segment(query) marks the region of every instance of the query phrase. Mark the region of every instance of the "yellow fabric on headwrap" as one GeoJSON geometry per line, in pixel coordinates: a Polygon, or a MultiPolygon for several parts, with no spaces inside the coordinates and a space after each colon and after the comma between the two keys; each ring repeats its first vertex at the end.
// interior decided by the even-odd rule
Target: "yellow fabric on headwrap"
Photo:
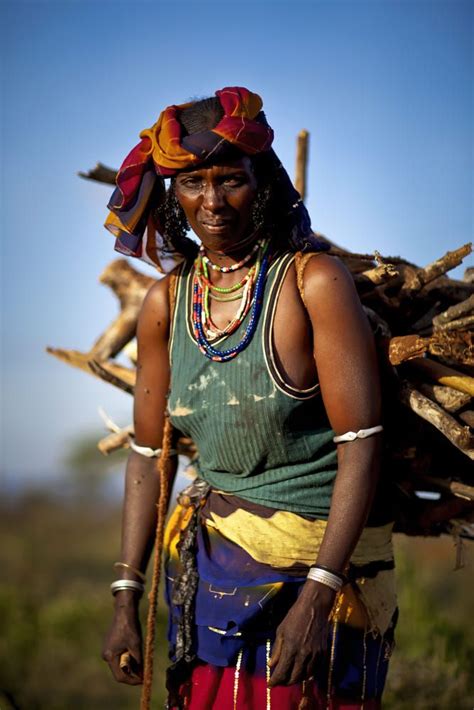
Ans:
{"type": "Polygon", "coordinates": [[[142,130],[139,136],[143,139],[148,139],[149,145],[147,152],[152,159],[155,165],[159,168],[167,168],[173,170],[183,169],[199,162],[199,158],[188,151],[181,147],[181,131],[177,117],[178,112],[192,105],[191,103],[187,103],[180,105],[167,107],[160,115],[157,121],[151,128],[142,130]]]}

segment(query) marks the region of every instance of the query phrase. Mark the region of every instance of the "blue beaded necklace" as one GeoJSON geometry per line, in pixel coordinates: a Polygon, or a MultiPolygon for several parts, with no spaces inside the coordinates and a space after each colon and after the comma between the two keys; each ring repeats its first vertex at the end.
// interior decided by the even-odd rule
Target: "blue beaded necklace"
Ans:
{"type": "Polygon", "coordinates": [[[192,317],[194,337],[201,352],[210,359],[217,362],[225,362],[234,358],[248,346],[255,332],[262,309],[263,299],[263,292],[269,263],[268,244],[267,243],[255,285],[255,290],[253,295],[249,321],[241,340],[235,347],[223,350],[219,350],[211,345],[208,341],[204,333],[202,322],[203,298],[203,290],[202,286],[197,278],[194,279],[193,290],[193,310],[192,317]]]}

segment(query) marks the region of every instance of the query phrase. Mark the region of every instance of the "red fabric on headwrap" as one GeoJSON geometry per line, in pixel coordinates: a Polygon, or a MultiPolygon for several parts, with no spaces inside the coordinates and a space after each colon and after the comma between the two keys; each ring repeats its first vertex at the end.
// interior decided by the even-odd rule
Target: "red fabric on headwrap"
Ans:
{"type": "Polygon", "coordinates": [[[229,87],[215,92],[219,99],[225,115],[212,132],[219,135],[235,145],[243,152],[250,155],[269,150],[273,141],[273,131],[269,126],[254,120],[261,110],[263,105],[261,97],[241,87],[229,87]]]}

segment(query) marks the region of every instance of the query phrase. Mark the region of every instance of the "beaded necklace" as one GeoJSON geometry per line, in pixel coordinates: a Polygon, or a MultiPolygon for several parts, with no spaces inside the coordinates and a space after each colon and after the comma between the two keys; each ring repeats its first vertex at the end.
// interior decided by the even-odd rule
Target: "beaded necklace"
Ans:
{"type": "Polygon", "coordinates": [[[233,293],[239,290],[248,282],[251,277],[252,268],[247,274],[245,274],[240,281],[230,287],[220,287],[213,284],[210,280],[206,265],[200,260],[197,265],[197,274],[202,285],[220,294],[228,294],[233,293]]]}
{"type": "Polygon", "coordinates": [[[203,272],[207,271],[207,265],[203,264],[202,253],[198,255],[195,264],[195,273],[193,281],[193,306],[192,319],[194,336],[201,352],[210,359],[217,362],[225,362],[237,356],[242,350],[246,348],[254,334],[262,308],[264,285],[269,262],[268,245],[268,240],[259,244],[259,251],[256,263],[248,272],[246,281],[242,280],[243,291],[241,304],[236,315],[229,325],[223,330],[217,329],[210,318],[208,299],[205,294],[213,285],[205,275],[202,281],[203,272]],[[236,346],[223,350],[218,350],[209,342],[208,337],[214,335],[214,328],[217,332],[216,335],[229,335],[237,329],[249,311],[251,316],[241,340],[236,346]],[[206,337],[205,329],[210,331],[206,337]]]}
{"type": "Polygon", "coordinates": [[[237,329],[247,314],[251,304],[251,296],[256,274],[260,267],[260,263],[258,262],[249,272],[249,278],[244,286],[241,296],[241,303],[232,321],[223,329],[218,328],[213,322],[211,317],[209,303],[210,290],[206,285],[203,290],[203,307],[202,318],[205,329],[207,329],[207,335],[212,338],[220,337],[223,335],[229,335],[237,329]]]}
{"type": "Polygon", "coordinates": [[[258,240],[254,245],[250,252],[240,261],[230,266],[221,266],[212,262],[206,254],[203,245],[201,245],[200,250],[202,260],[205,265],[210,267],[214,270],[223,273],[228,273],[236,271],[242,268],[246,264],[247,264],[255,253],[260,247],[262,243],[262,240],[258,240]]]}

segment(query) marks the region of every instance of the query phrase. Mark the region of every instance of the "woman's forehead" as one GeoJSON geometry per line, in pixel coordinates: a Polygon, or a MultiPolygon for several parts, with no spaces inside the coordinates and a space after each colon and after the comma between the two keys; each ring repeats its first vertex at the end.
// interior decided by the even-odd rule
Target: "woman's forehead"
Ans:
{"type": "Polygon", "coordinates": [[[178,180],[180,176],[193,175],[207,175],[225,173],[232,171],[242,171],[248,173],[254,173],[251,157],[247,156],[242,156],[242,157],[232,160],[221,161],[207,165],[181,171],[176,175],[178,180]]]}

